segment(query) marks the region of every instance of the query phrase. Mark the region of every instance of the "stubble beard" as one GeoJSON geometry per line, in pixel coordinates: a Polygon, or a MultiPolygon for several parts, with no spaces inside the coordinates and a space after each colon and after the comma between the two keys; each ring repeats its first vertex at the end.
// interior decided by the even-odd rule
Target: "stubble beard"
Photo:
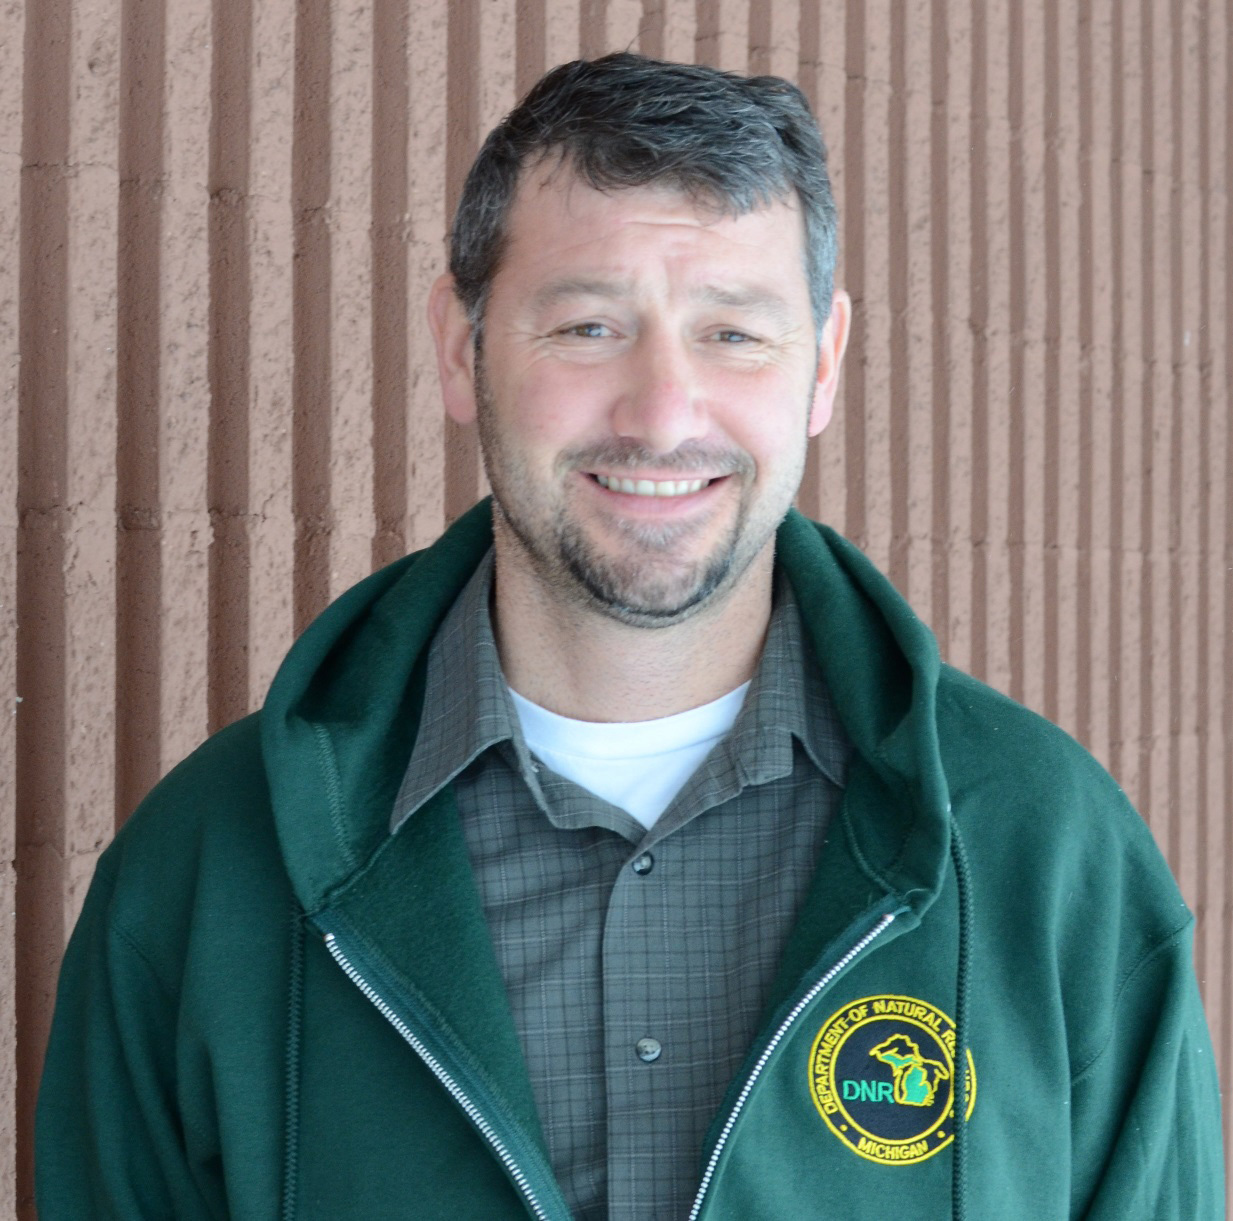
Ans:
{"type": "Polygon", "coordinates": [[[584,589],[591,605],[611,617],[632,626],[663,627],[678,623],[697,612],[730,583],[746,513],[743,501],[729,532],[709,554],[683,567],[668,557],[690,531],[669,527],[640,526],[618,522],[619,531],[628,540],[626,553],[620,556],[603,552],[564,508],[558,511],[555,526],[558,553],[575,589],[584,589]]]}

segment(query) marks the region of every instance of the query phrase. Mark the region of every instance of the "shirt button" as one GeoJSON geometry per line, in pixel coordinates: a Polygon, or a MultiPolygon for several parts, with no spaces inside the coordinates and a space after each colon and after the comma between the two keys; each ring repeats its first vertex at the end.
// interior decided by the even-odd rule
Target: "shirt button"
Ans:
{"type": "Polygon", "coordinates": [[[637,1041],[635,1049],[639,1059],[646,1063],[653,1063],[659,1058],[662,1052],[662,1046],[655,1038],[645,1037],[637,1041]]]}
{"type": "Polygon", "coordinates": [[[650,873],[654,865],[654,858],[650,852],[644,852],[635,859],[632,863],[632,867],[635,873],[643,876],[650,873]]]}

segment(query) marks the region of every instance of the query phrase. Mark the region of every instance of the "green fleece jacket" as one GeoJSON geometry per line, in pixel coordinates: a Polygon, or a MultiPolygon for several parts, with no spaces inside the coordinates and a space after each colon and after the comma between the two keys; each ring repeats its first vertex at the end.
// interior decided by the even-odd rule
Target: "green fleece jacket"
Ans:
{"type": "MultiPolygon", "coordinates": [[[[451,794],[447,789],[391,836],[389,816],[417,729],[428,641],[491,540],[488,505],[477,506],[434,546],[373,575],[332,604],[291,650],[262,711],[215,736],[159,784],[103,855],[65,960],[37,1116],[37,1190],[41,1219],[383,1218],[453,1221],[569,1217],[553,1177],[451,794]]],[[[694,1219],[740,1221],[834,1218],[1206,1221],[1224,1215],[1219,1110],[1214,1061],[1190,959],[1191,918],[1146,827],[1102,768],[1061,731],[939,661],[933,638],[884,579],[840,537],[793,514],[781,528],[777,548],[854,750],[848,787],[784,954],[762,1026],[700,1152],[694,1219]]]]}

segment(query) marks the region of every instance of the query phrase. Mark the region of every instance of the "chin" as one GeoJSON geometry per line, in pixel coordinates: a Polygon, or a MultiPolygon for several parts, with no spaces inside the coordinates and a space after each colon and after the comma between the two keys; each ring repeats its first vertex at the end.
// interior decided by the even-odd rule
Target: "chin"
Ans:
{"type": "Polygon", "coordinates": [[[662,560],[633,558],[619,563],[590,549],[571,546],[567,542],[562,547],[562,558],[576,587],[584,592],[591,608],[627,625],[652,628],[672,626],[692,616],[711,604],[731,586],[735,556],[732,547],[722,548],[719,553],[688,565],[683,572],[678,565],[665,564],[662,560]],[[663,571],[657,576],[654,571],[657,567],[663,571]]]}

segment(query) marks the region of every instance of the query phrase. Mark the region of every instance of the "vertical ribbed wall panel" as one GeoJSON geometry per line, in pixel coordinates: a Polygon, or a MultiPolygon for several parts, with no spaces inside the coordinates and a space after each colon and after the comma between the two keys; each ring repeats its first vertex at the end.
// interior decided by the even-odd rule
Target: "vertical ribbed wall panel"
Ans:
{"type": "Polygon", "coordinates": [[[958,5],[945,11],[945,20],[938,20],[932,35],[935,113],[933,166],[938,210],[931,223],[934,287],[934,377],[930,392],[932,403],[941,405],[934,432],[934,539],[937,557],[932,616],[945,655],[956,665],[968,671],[973,667],[975,622],[972,606],[976,543],[973,492],[975,477],[975,396],[976,355],[973,275],[976,224],[972,194],[976,171],[970,151],[973,116],[971,102],[976,74],[973,62],[976,16],[970,8],[958,5]]]}
{"type": "Polygon", "coordinates": [[[30,1121],[58,960],[98,853],[147,788],[206,734],[257,707],[293,635],[356,578],[433,538],[486,488],[474,437],[443,420],[423,300],[444,265],[447,221],[482,135],[547,67],[619,47],[798,79],[820,115],[829,145],[844,242],[838,278],[857,308],[837,417],[810,454],[800,503],[862,544],[935,628],[945,655],[1075,732],[1112,771],[1147,818],[1198,917],[1196,959],[1226,1083],[1233,1063],[1233,958],[1228,871],[1233,864],[1233,556],[1229,403],[1233,245],[1233,18],[1205,0],[408,0],[49,0],[30,6],[0,3],[0,119],[14,135],[0,162],[0,522],[0,677],[18,701],[0,726],[0,911],[17,913],[0,941],[0,1031],[17,1031],[0,1066],[0,1194],[31,1217],[30,1121]]]}
{"type": "Polygon", "coordinates": [[[1171,653],[1171,723],[1176,745],[1170,753],[1169,799],[1175,830],[1175,853],[1179,882],[1198,906],[1203,903],[1201,846],[1207,817],[1199,745],[1201,731],[1199,665],[1204,639],[1199,591],[1202,548],[1200,524],[1203,513],[1202,411],[1177,410],[1178,404],[1202,404],[1199,335],[1203,320],[1203,296],[1199,268],[1202,252],[1198,242],[1187,241],[1187,235],[1203,233],[1200,168],[1203,115],[1198,93],[1203,67],[1200,55],[1198,10],[1194,2],[1176,6],[1173,21],[1172,88],[1173,206],[1170,242],[1173,254],[1172,331],[1173,377],[1169,402],[1176,424],[1170,463],[1172,537],[1170,545],[1171,653]]]}
{"type": "Polygon", "coordinates": [[[372,167],[374,163],[372,88],[373,84],[373,7],[365,0],[330,0],[331,52],[327,79],[330,182],[324,218],[329,231],[331,312],[323,341],[330,348],[329,375],[326,392],[329,414],[329,570],[326,591],[330,600],[370,572],[372,563],[374,469],[377,455],[372,427],[373,367],[372,167]]]}
{"type": "MultiPolygon", "coordinates": [[[[845,178],[844,117],[848,84],[844,70],[845,48],[845,15],[848,6],[841,0],[806,1],[799,6],[798,82],[809,98],[825,135],[834,194],[839,206],[843,207],[845,178]]],[[[827,430],[827,444],[810,446],[800,497],[801,509],[814,518],[828,521],[842,529],[845,499],[843,492],[848,383],[842,379],[831,422],[827,430]]],[[[845,284],[845,251],[841,249],[835,282],[845,284]]]]}
{"type": "Polygon", "coordinates": [[[445,235],[448,223],[446,184],[447,146],[447,74],[448,0],[422,0],[407,17],[408,36],[397,48],[406,66],[407,117],[398,125],[405,143],[401,188],[407,199],[402,211],[406,234],[406,293],[397,306],[402,323],[400,333],[391,333],[391,343],[401,349],[405,341],[406,373],[400,397],[407,405],[398,411],[398,435],[394,441],[403,457],[399,474],[400,493],[405,503],[398,553],[427,545],[440,533],[445,521],[445,467],[441,459],[444,448],[445,422],[438,392],[432,341],[424,320],[424,304],[431,284],[445,267],[445,235]]]}
{"type": "Polygon", "coordinates": [[[120,180],[117,245],[115,455],[117,476],[116,671],[134,680],[116,684],[116,809],[126,812],[164,772],[200,741],[207,729],[208,559],[210,540],[207,489],[209,408],[208,246],[207,139],[211,100],[210,14],[191,3],[152,4],[149,0],[130,0],[122,7],[121,92],[118,155],[120,180]]]}
{"type": "Polygon", "coordinates": [[[1230,51],[1233,29],[1227,9],[1203,5],[1199,25],[1199,39],[1204,52],[1200,66],[1200,196],[1202,249],[1199,266],[1201,324],[1199,329],[1201,465],[1197,475],[1203,488],[1199,535],[1199,582],[1196,591],[1200,615],[1199,696],[1200,756],[1204,830],[1199,848],[1202,858],[1199,895],[1192,897],[1198,912],[1197,963],[1219,1062],[1224,1066],[1225,1131],[1229,1126],[1229,1067],[1233,1062],[1233,950],[1229,925],[1230,871],[1233,867],[1233,837],[1230,833],[1230,803],[1233,798],[1233,750],[1229,750],[1233,716],[1233,549],[1229,473],[1233,468],[1233,435],[1228,412],[1229,356],[1230,226],[1229,204],[1233,159],[1228,114],[1230,51]],[[1224,251],[1224,258],[1211,258],[1211,251],[1224,251]]]}
{"type": "MultiPolygon", "coordinates": [[[[0,689],[3,693],[0,709],[0,981],[0,1122],[0,1205],[9,1213],[16,1196],[16,1147],[14,1125],[17,1104],[16,947],[16,911],[15,878],[17,827],[16,755],[17,697],[16,603],[18,527],[18,448],[19,304],[21,249],[19,225],[22,153],[15,136],[0,154],[0,489],[4,489],[0,509],[0,689]]],[[[24,37],[24,7],[16,0],[0,5],[0,127],[13,134],[22,131],[22,60],[24,37]]]]}
{"type": "Polygon", "coordinates": [[[17,962],[19,1197],[29,1197],[30,1125],[41,1055],[51,1015],[55,968],[100,850],[112,836],[116,795],[117,605],[116,396],[119,89],[121,6],[118,0],[53,1],[27,9],[22,146],[23,165],[19,400],[18,693],[23,699],[17,723],[17,962]]]}
{"type": "Polygon", "coordinates": [[[1015,474],[1020,456],[1010,445],[1012,423],[1016,417],[1016,382],[1012,370],[1013,300],[1018,287],[1016,262],[1012,261],[1013,244],[1022,232],[1021,173],[1012,145],[1012,110],[1021,107],[1021,84],[1010,41],[1022,36],[1010,17],[1019,10],[1017,0],[995,0],[984,11],[981,46],[974,48],[974,60],[979,59],[981,95],[973,94],[974,122],[984,128],[984,173],[973,178],[973,193],[981,197],[983,249],[973,250],[973,276],[979,278],[984,313],[982,329],[984,375],[974,408],[978,418],[973,431],[978,443],[973,472],[974,507],[981,519],[973,537],[982,561],[972,606],[982,617],[979,651],[974,658],[974,671],[1003,691],[1012,689],[1010,658],[1014,647],[1008,551],[1011,500],[1017,485],[1015,474]]]}

